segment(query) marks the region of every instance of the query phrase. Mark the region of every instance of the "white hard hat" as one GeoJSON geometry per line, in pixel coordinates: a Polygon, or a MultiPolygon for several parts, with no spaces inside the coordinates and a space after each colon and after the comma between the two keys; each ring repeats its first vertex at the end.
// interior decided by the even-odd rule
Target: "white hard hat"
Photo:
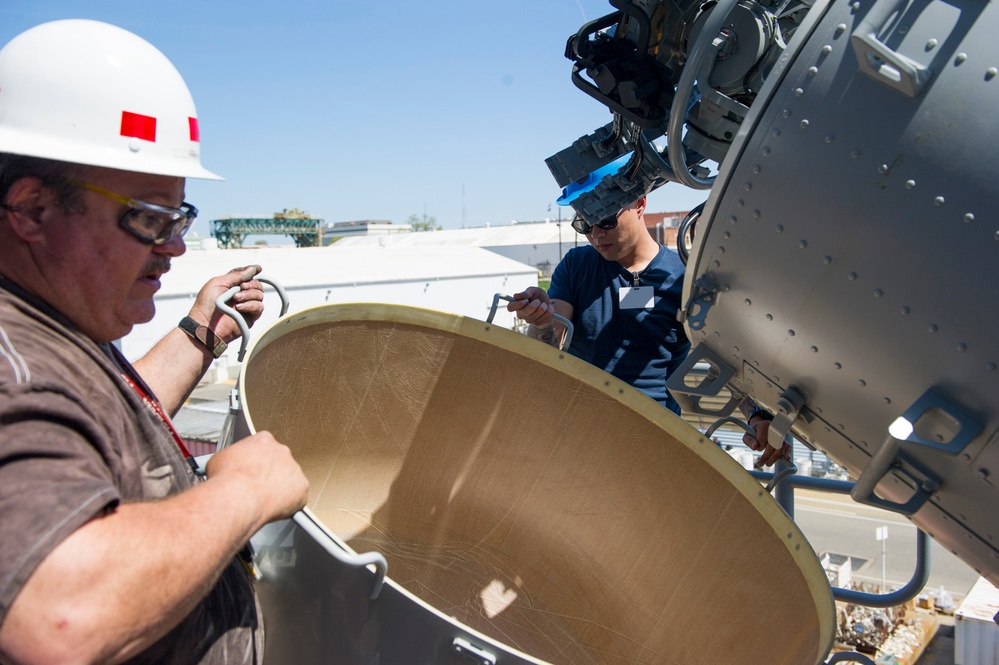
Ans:
{"type": "Polygon", "coordinates": [[[198,119],[193,100],[179,72],[157,48],[130,32],[108,24],[89,20],[64,20],[41,24],[15,37],[0,52],[0,152],[4,152],[129,171],[191,178],[222,179],[201,166],[198,119]]]}

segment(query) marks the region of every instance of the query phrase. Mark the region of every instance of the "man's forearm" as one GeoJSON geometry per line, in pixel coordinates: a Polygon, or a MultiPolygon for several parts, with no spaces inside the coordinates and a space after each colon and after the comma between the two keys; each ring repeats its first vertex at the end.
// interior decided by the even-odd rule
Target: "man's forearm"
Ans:
{"type": "Polygon", "coordinates": [[[532,324],[529,324],[527,332],[528,336],[551,346],[557,346],[556,335],[554,325],[550,323],[546,326],[536,326],[532,324]]]}
{"type": "Polygon", "coordinates": [[[133,363],[135,369],[152,390],[167,413],[173,417],[204,375],[214,359],[211,353],[203,346],[178,329],[173,329],[144,356],[133,363]]]}
{"type": "Polygon", "coordinates": [[[121,505],[109,514],[92,520],[66,539],[37,568],[11,608],[0,631],[0,660],[16,662],[56,662],[69,655],[81,662],[118,662],[141,652],[176,625],[206,593],[236,551],[259,526],[252,501],[246,501],[247,492],[234,483],[208,482],[162,501],[121,505]]]}

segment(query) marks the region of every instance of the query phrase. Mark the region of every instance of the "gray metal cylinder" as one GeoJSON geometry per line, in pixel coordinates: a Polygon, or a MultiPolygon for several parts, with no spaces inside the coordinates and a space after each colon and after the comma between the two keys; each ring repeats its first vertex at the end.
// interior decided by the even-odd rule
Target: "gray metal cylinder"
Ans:
{"type": "Polygon", "coordinates": [[[922,491],[928,498],[910,519],[992,581],[999,584],[999,368],[999,225],[996,212],[999,163],[991,153],[999,144],[994,118],[999,95],[999,7],[970,0],[907,2],[816,2],[814,23],[800,30],[755,102],[724,163],[700,222],[686,277],[685,302],[695,293],[694,281],[717,284],[714,301],[688,332],[694,344],[705,345],[736,371],[730,385],[775,410],[781,392],[794,385],[807,401],[792,431],[859,477],[886,438],[889,426],[904,414],[914,428],[876,489],[881,498],[900,506],[922,491]]]}

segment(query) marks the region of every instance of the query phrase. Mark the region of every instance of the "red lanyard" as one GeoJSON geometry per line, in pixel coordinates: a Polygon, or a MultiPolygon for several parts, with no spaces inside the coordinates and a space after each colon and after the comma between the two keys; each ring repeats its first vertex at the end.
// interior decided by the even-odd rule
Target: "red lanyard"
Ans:
{"type": "MultiPolygon", "coordinates": [[[[197,462],[191,455],[187,447],[159,402],[147,393],[145,389],[129,375],[126,371],[122,371],[122,376],[143,400],[168,428],[175,442],[194,473],[195,477],[203,480],[205,476],[197,462]]],[[[236,556],[252,580],[260,580],[260,575],[253,561],[253,553],[252,546],[248,541],[236,556]]]]}
{"type": "Polygon", "coordinates": [[[176,444],[180,450],[184,458],[188,463],[196,475],[200,476],[201,473],[197,463],[190,453],[186,445],[174,427],[170,419],[167,415],[158,401],[150,396],[142,387],[125,372],[122,372],[122,376],[142,399],[147,406],[155,413],[169,430],[176,444]]]}

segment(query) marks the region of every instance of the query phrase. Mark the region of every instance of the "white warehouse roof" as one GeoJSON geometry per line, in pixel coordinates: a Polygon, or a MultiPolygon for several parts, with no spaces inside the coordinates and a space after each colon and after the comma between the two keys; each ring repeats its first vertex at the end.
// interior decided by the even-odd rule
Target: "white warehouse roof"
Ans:
{"type": "Polygon", "coordinates": [[[347,237],[335,242],[334,246],[352,247],[371,246],[379,243],[400,246],[465,245],[476,247],[498,247],[516,245],[537,245],[562,243],[567,248],[577,243],[583,245],[587,244],[585,238],[576,233],[570,226],[571,219],[566,219],[561,222],[515,224],[502,226],[469,228],[397,234],[390,236],[367,236],[347,237]]]}
{"type": "MultiPolygon", "coordinates": [[[[156,314],[151,322],[137,325],[120,343],[122,351],[129,360],[135,360],[175,326],[188,312],[202,286],[211,278],[239,266],[257,264],[263,267],[262,276],[271,278],[286,289],[291,312],[318,305],[351,302],[381,302],[433,309],[484,320],[488,316],[495,293],[509,294],[538,283],[537,268],[477,247],[447,245],[437,246],[396,246],[378,243],[361,247],[333,246],[309,248],[267,247],[237,249],[199,248],[193,243],[185,254],[172,260],[172,270],[162,277],[161,288],[155,297],[156,314]]],[[[236,364],[237,346],[231,344],[225,355],[214,363],[221,376],[236,364]]],[[[265,301],[265,312],[257,325],[265,327],[277,319],[280,309],[269,296],[265,301]]],[[[496,313],[495,324],[511,328],[516,318],[502,307],[496,313]]]]}
{"type": "Polygon", "coordinates": [[[191,248],[182,256],[172,260],[172,270],[163,277],[159,298],[197,293],[207,280],[234,267],[255,264],[263,266],[263,275],[273,278],[287,288],[335,286],[448,279],[497,275],[536,275],[536,268],[476,247],[459,247],[444,245],[410,246],[388,242],[378,243],[379,237],[372,237],[373,242],[357,246],[345,240],[326,247],[297,248],[289,246],[234,249],[205,249],[191,248]]]}

